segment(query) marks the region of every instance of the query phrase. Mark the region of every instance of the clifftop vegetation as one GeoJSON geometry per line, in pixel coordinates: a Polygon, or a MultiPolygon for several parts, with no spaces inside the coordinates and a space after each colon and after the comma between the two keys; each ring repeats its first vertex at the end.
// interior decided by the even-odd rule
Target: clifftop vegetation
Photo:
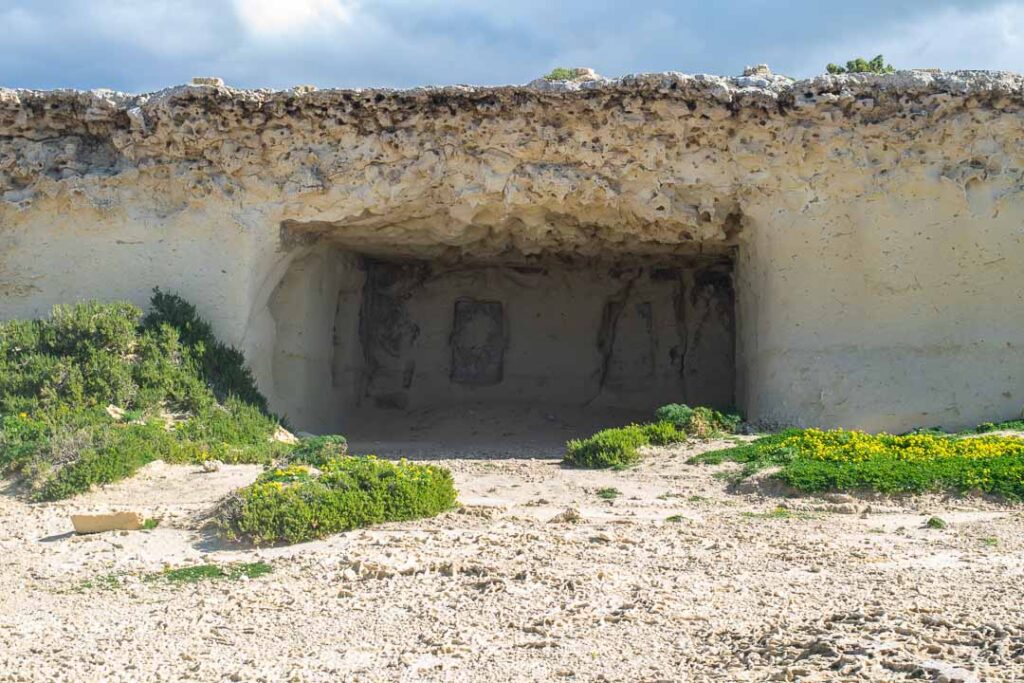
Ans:
{"type": "Polygon", "coordinates": [[[881,74],[893,73],[895,70],[893,66],[885,62],[883,55],[879,54],[870,60],[866,60],[860,57],[847,61],[844,67],[830,62],[826,67],[827,74],[836,74],[871,73],[881,74]]]}

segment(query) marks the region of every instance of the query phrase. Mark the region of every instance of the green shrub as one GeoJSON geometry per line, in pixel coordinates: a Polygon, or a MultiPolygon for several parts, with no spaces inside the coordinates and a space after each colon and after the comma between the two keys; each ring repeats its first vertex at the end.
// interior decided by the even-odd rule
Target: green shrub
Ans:
{"type": "Polygon", "coordinates": [[[348,446],[345,437],[338,435],[308,437],[304,439],[289,453],[289,462],[307,464],[316,467],[323,467],[327,462],[346,455],[348,446]]]}
{"type": "Polygon", "coordinates": [[[718,463],[728,460],[744,463],[741,478],[769,466],[781,468],[775,476],[796,489],[807,492],[869,490],[887,494],[910,493],[930,491],[979,491],[1012,499],[1024,499],[1024,439],[1017,437],[983,436],[968,437],[927,432],[898,435],[883,434],[873,435],[845,430],[792,429],[736,447],[702,454],[693,458],[691,462],[718,463]]]}
{"type": "Polygon", "coordinates": [[[257,544],[301,542],[368,525],[390,521],[400,521],[436,515],[452,507],[457,499],[450,471],[440,467],[404,462],[393,463],[370,456],[355,457],[347,456],[324,462],[319,477],[312,477],[308,469],[300,466],[270,470],[251,485],[234,494],[222,508],[220,522],[231,536],[257,544]]]}
{"type": "Polygon", "coordinates": [[[266,400],[258,390],[253,376],[240,351],[225,345],[216,339],[209,323],[199,317],[195,307],[176,295],[163,293],[157,287],[151,300],[151,312],[145,316],[143,324],[146,329],[154,329],[166,325],[177,331],[182,344],[189,349],[202,376],[221,400],[234,396],[245,403],[255,406],[262,412],[267,413],[266,400]]]}
{"type": "Polygon", "coordinates": [[[0,323],[0,474],[19,473],[29,479],[37,499],[54,501],[123,478],[155,458],[175,462],[194,462],[215,458],[228,462],[266,463],[289,448],[271,439],[280,422],[269,414],[240,353],[216,341],[208,324],[198,318],[194,308],[177,297],[155,290],[152,312],[144,317],[140,308],[125,302],[105,303],[91,302],[55,307],[49,319],[0,323]],[[105,408],[111,404],[125,412],[123,420],[108,414],[105,408]]]}
{"type": "Polygon", "coordinates": [[[689,435],[706,438],[735,430],[740,421],[739,416],[724,413],[705,407],[691,407],[681,404],[669,404],[656,410],[656,422],[602,430],[585,439],[575,439],[567,442],[563,463],[570,466],[589,468],[607,468],[622,469],[636,464],[642,459],[637,449],[647,445],[662,446],[685,441],[689,435]]]}
{"type": "Polygon", "coordinates": [[[686,432],[676,427],[676,425],[668,421],[661,421],[652,423],[643,426],[644,432],[649,444],[661,446],[681,442],[686,440],[687,436],[686,432]]]}
{"type": "Polygon", "coordinates": [[[633,424],[626,427],[605,429],[596,433],[589,438],[570,440],[566,446],[566,452],[563,461],[567,465],[586,468],[607,468],[622,469],[637,464],[640,459],[639,448],[650,443],[650,438],[645,427],[633,424]]]}
{"type": "Polygon", "coordinates": [[[550,81],[571,80],[577,77],[577,68],[557,67],[543,77],[544,79],[550,81]]]}
{"type": "Polygon", "coordinates": [[[656,410],[656,417],[659,421],[672,423],[676,428],[698,438],[710,438],[735,431],[741,420],[740,415],[724,413],[707,407],[700,406],[692,408],[684,404],[668,404],[656,410]]]}
{"type": "Polygon", "coordinates": [[[874,73],[881,74],[892,73],[896,70],[891,65],[886,63],[883,56],[880,54],[870,60],[866,60],[860,57],[847,61],[845,67],[830,62],[826,67],[826,71],[830,74],[863,73],[874,73]]]}

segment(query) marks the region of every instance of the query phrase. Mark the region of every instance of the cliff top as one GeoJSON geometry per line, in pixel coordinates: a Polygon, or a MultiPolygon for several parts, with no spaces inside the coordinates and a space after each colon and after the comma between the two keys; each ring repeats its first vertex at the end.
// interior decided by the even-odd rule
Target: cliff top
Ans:
{"type": "Polygon", "coordinates": [[[907,101],[935,95],[996,100],[1024,101],[1024,76],[1011,72],[914,70],[883,74],[824,75],[796,81],[760,66],[748,69],[743,76],[730,77],[672,72],[627,75],[613,80],[594,75],[574,80],[554,81],[539,79],[525,85],[493,86],[427,86],[408,89],[318,89],[312,86],[299,86],[286,90],[238,89],[223,85],[219,78],[196,78],[193,83],[144,94],[131,94],[102,89],[85,91],[71,89],[41,90],[0,88],[0,134],[21,135],[38,128],[41,118],[51,125],[76,119],[81,123],[130,122],[133,128],[144,125],[143,113],[174,106],[178,102],[207,102],[211,113],[214,105],[230,108],[232,104],[248,109],[279,105],[287,107],[342,105],[395,110],[419,107],[458,109],[459,105],[475,107],[504,104],[524,105],[533,101],[551,104],[551,100],[635,95],[644,98],[677,98],[738,109],[747,108],[788,110],[869,98],[907,101]]]}

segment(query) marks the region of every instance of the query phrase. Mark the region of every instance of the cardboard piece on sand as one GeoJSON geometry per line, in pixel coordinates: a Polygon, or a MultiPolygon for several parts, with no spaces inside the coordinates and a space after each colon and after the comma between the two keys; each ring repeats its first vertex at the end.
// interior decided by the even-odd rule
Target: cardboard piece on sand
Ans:
{"type": "Polygon", "coordinates": [[[143,522],[142,516],[136,512],[117,512],[106,514],[86,514],[70,515],[76,533],[83,534],[98,533],[113,530],[137,530],[142,528],[143,522]]]}

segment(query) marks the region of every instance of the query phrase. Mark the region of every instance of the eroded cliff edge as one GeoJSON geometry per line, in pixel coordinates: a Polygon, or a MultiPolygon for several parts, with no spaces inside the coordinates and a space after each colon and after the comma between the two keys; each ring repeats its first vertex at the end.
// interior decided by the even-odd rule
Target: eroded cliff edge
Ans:
{"type": "MultiPolygon", "coordinates": [[[[888,75],[827,76],[796,82],[769,73],[733,78],[665,73],[586,82],[505,87],[448,87],[407,90],[241,90],[212,86],[184,86],[142,96],[108,92],[0,90],[0,195],[9,208],[27,209],[38,197],[78,193],[100,208],[111,204],[115,193],[153,180],[162,191],[149,197],[166,213],[183,203],[216,199],[315,203],[319,222],[346,225],[344,241],[405,241],[435,251],[442,246],[493,251],[515,247],[530,252],[547,248],[616,249],[627,239],[631,249],[656,249],[689,242],[732,242],[742,226],[744,199],[803,187],[806,203],[815,202],[815,186],[827,177],[826,161],[862,170],[861,183],[878,182],[896,166],[930,164],[953,180],[1003,169],[1009,161],[999,150],[977,150],[971,132],[1001,114],[1021,110],[1024,82],[1018,74],[914,71],[888,75]]],[[[331,225],[310,226],[324,233],[331,225]]]]}

